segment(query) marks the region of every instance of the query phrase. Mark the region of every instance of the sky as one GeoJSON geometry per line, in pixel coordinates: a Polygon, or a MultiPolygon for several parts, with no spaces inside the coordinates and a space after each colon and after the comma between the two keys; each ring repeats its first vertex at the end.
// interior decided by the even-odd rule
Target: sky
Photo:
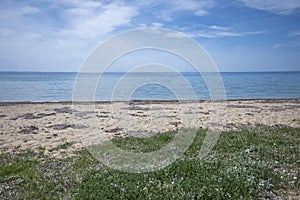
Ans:
{"type": "MultiPolygon", "coordinates": [[[[207,52],[216,64],[220,71],[300,71],[300,0],[175,0],[171,1],[153,0],[109,1],[87,0],[1,0],[0,7],[0,71],[77,71],[88,56],[96,47],[108,38],[116,34],[136,28],[149,27],[166,28],[181,32],[198,42],[207,52]]],[[[123,60],[141,58],[142,53],[123,60]]],[[[122,66],[131,62],[119,62],[119,70],[122,71],[122,66]]],[[[183,66],[182,71],[189,70],[183,66]]]]}

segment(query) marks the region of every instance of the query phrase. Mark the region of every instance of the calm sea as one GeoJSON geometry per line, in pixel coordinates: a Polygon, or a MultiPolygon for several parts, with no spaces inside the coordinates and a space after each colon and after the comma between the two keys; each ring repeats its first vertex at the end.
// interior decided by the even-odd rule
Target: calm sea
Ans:
{"type": "MultiPolygon", "coordinates": [[[[76,78],[76,73],[61,73],[27,72],[0,72],[0,101],[4,102],[11,101],[72,101],[73,88],[76,78]]],[[[225,88],[227,99],[243,99],[278,98],[300,98],[300,72],[251,72],[235,73],[227,72],[221,74],[225,88]]],[[[130,97],[114,93],[118,100],[127,100],[128,98],[133,100],[176,100],[176,94],[181,93],[185,100],[194,100],[194,99],[176,78],[176,75],[169,73],[133,73],[128,76],[131,84],[139,84],[144,81],[146,83],[138,86],[136,90],[132,93],[130,97]],[[171,90],[164,86],[157,84],[162,81],[174,85],[175,91],[171,90]],[[156,80],[157,83],[147,83],[148,80],[156,80]]],[[[95,95],[95,99],[101,101],[108,101],[112,100],[112,95],[115,87],[124,73],[107,73],[103,75],[97,87],[95,95]]],[[[210,96],[205,82],[198,73],[182,73],[183,77],[187,80],[195,92],[198,100],[209,100],[210,96]]],[[[98,76],[90,74],[86,76],[98,76]]]]}

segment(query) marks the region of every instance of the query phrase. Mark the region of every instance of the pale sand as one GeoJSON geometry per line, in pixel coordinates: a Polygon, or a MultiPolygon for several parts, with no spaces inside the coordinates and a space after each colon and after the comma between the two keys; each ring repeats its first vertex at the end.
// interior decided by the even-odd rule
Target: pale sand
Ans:
{"type": "Polygon", "coordinates": [[[125,103],[127,102],[101,103],[97,103],[94,108],[89,110],[83,105],[64,102],[58,103],[0,103],[0,149],[8,150],[44,147],[48,150],[66,142],[71,142],[75,143],[67,150],[70,151],[80,148],[84,146],[82,142],[86,145],[92,144],[107,140],[117,136],[132,135],[143,137],[151,135],[148,131],[155,133],[168,131],[183,127],[188,128],[211,128],[217,123],[225,129],[233,129],[243,125],[250,126],[257,124],[271,125],[282,124],[294,127],[300,127],[300,99],[288,99],[286,100],[241,100],[221,102],[186,102],[182,103],[176,102],[152,102],[151,104],[143,102],[125,103]],[[227,106],[224,110],[220,105],[227,106]],[[224,114],[225,118],[221,118],[224,114]]]}

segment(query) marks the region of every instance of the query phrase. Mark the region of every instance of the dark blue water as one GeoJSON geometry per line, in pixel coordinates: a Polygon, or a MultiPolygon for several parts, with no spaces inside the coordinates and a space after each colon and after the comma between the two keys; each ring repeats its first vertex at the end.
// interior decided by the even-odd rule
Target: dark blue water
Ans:
{"type": "MultiPolygon", "coordinates": [[[[0,101],[72,101],[74,83],[76,79],[76,73],[52,73],[30,72],[0,72],[0,101]]],[[[251,72],[235,73],[227,72],[221,74],[225,88],[226,96],[227,99],[247,99],[270,98],[300,98],[300,72],[251,72]]],[[[162,80],[166,81],[174,86],[172,91],[163,85],[152,83],[141,85],[130,95],[129,99],[139,99],[148,100],[152,99],[163,100],[177,100],[176,94],[180,93],[187,100],[195,99],[190,95],[189,90],[182,86],[182,84],[173,73],[135,73],[128,76],[132,81],[128,83],[133,85],[148,80],[157,80],[158,84],[162,80]]],[[[120,79],[125,73],[108,73],[103,75],[97,87],[95,95],[95,99],[100,101],[121,100],[127,100],[128,96],[121,96],[128,94],[125,92],[114,93],[114,89],[120,79]]],[[[198,100],[210,100],[210,95],[204,80],[198,73],[182,73],[183,77],[188,81],[195,92],[198,100]]],[[[87,76],[99,76],[91,74],[87,76]]]]}

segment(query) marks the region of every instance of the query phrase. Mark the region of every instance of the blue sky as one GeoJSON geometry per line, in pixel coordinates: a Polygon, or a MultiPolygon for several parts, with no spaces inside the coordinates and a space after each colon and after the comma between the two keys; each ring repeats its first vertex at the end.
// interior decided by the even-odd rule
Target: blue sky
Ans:
{"type": "Polygon", "coordinates": [[[142,27],[158,27],[167,28],[182,32],[195,40],[206,49],[221,71],[300,71],[300,0],[180,0],[168,1],[156,0],[118,1],[74,0],[1,0],[0,7],[0,71],[77,71],[90,52],[101,42],[114,34],[130,29],[142,27]]]}

